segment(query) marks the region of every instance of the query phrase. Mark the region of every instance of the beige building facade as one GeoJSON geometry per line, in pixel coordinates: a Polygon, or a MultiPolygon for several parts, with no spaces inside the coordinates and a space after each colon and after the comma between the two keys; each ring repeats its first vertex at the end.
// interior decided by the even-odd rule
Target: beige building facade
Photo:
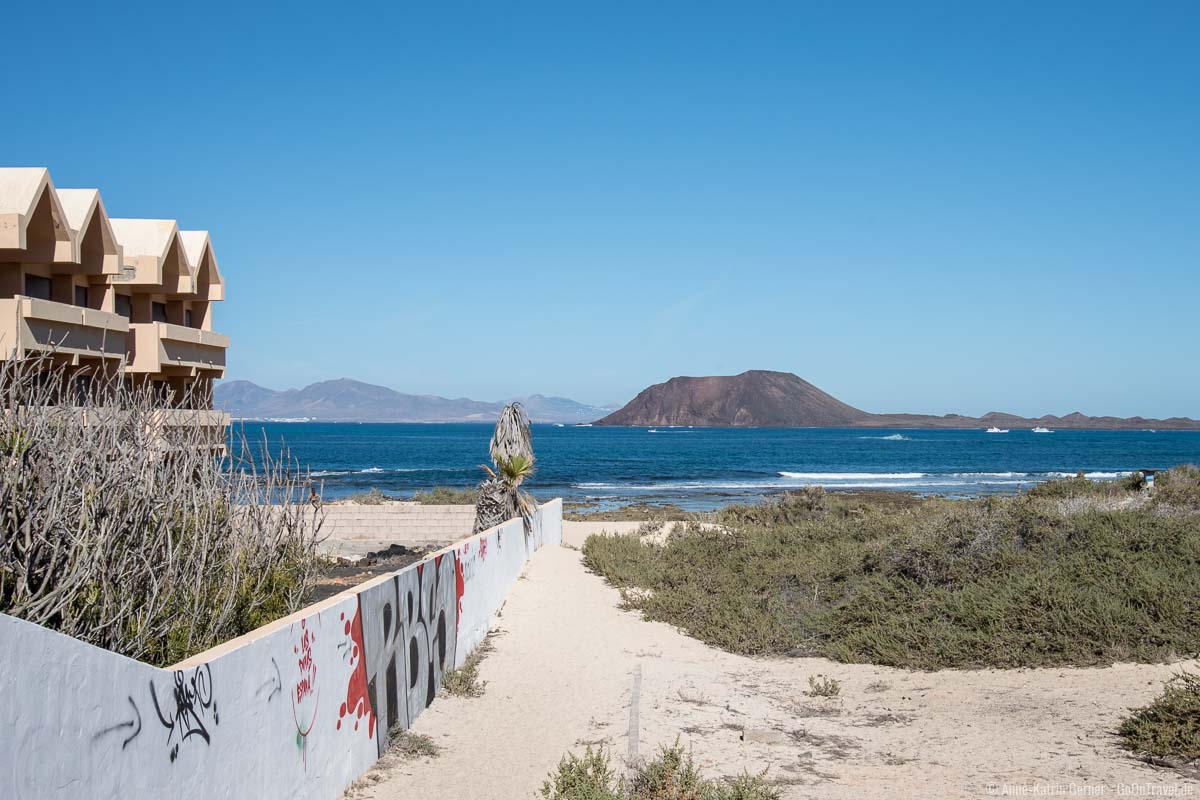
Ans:
{"type": "Polygon", "coordinates": [[[123,363],[126,379],[136,385],[150,385],[163,398],[180,407],[211,408],[213,380],[223,377],[229,338],[213,330],[213,303],[224,299],[224,284],[207,231],[180,231],[175,220],[110,218],[97,189],[56,189],[46,168],[0,168],[0,358],[19,358],[45,352],[69,368],[83,387],[96,375],[113,375],[123,363]]]}

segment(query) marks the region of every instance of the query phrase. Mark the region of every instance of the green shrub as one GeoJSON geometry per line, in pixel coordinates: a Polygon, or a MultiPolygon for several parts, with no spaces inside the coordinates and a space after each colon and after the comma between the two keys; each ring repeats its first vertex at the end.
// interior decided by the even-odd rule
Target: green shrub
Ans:
{"type": "Polygon", "coordinates": [[[624,800],[623,792],[614,772],[609,765],[609,757],[603,748],[593,749],[589,744],[582,757],[569,752],[561,759],[557,769],[543,784],[539,794],[546,800],[624,800]]]}
{"type": "Polygon", "coordinates": [[[692,755],[676,742],[672,747],[662,747],[655,758],[639,767],[627,786],[611,769],[606,751],[602,748],[594,750],[589,745],[582,757],[569,753],[561,760],[557,769],[542,786],[541,796],[547,800],[779,800],[780,794],[766,782],[765,776],[744,774],[730,781],[724,782],[706,779],[694,762],[692,755]]]}
{"type": "Polygon", "coordinates": [[[442,683],[442,688],[445,693],[451,696],[472,698],[482,696],[487,682],[480,679],[478,673],[480,664],[487,654],[493,649],[489,640],[485,638],[467,658],[462,666],[444,673],[442,683]]]}
{"type": "Polygon", "coordinates": [[[807,694],[814,697],[833,698],[839,696],[841,691],[841,682],[830,677],[820,676],[809,676],[808,681],[810,689],[807,694]]]}
{"type": "Polygon", "coordinates": [[[357,505],[379,505],[396,499],[382,492],[379,488],[373,487],[367,492],[353,494],[342,498],[342,502],[357,505]]]}
{"type": "Polygon", "coordinates": [[[1154,481],[1153,504],[1164,507],[1172,507],[1185,510],[1200,511],[1200,467],[1193,465],[1182,465],[1158,474],[1154,481]]]}
{"type": "Polygon", "coordinates": [[[428,491],[417,491],[412,499],[421,504],[430,505],[467,505],[474,506],[477,498],[477,491],[472,488],[435,487],[428,491]]]}
{"type": "Polygon", "coordinates": [[[707,800],[714,797],[714,786],[704,779],[691,754],[676,742],[672,747],[661,747],[657,756],[639,769],[632,780],[628,795],[631,800],[707,800]]]}
{"type": "Polygon", "coordinates": [[[1182,673],[1168,682],[1162,694],[1148,706],[1135,710],[1121,725],[1118,730],[1125,747],[1150,758],[1189,764],[1200,760],[1200,674],[1182,673]]]}
{"type": "Polygon", "coordinates": [[[1144,473],[1140,471],[1134,471],[1119,481],[1119,485],[1126,491],[1142,491],[1147,487],[1148,483],[1147,479],[1144,473]]]}
{"type": "MultiPolygon", "coordinates": [[[[830,495],[818,516],[804,509],[756,506],[731,509],[718,527],[690,524],[659,545],[632,537],[592,536],[583,545],[584,564],[625,591],[626,605],[715,646],[743,654],[801,654],[919,669],[1107,664],[1116,661],[1161,661],[1200,651],[1200,580],[1200,515],[1182,510],[1173,496],[1170,512],[1144,504],[1063,511],[1061,490],[1047,493],[964,501],[928,500],[905,506],[865,502],[860,498],[830,495]]],[[[1186,495],[1185,477],[1174,484],[1186,495]]]]}
{"type": "Polygon", "coordinates": [[[1118,483],[1097,481],[1087,479],[1081,470],[1074,477],[1046,481],[1029,489],[1027,494],[1033,497],[1042,498],[1066,498],[1086,496],[1103,496],[1112,494],[1115,489],[1119,490],[1125,488],[1118,483]]]}

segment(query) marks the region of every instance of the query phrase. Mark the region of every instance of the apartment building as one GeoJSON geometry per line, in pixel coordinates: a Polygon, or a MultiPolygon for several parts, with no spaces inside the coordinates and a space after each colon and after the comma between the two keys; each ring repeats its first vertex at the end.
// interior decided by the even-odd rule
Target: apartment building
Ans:
{"type": "MultiPolygon", "coordinates": [[[[180,231],[175,220],[110,218],[97,189],[57,189],[46,168],[0,168],[0,358],[20,358],[36,353],[53,353],[53,358],[69,368],[84,391],[94,375],[112,374],[124,363],[126,379],[136,385],[150,384],[161,397],[180,407],[211,408],[212,381],[223,376],[229,338],[213,331],[213,303],[224,299],[224,285],[207,231],[180,231]]],[[[207,415],[205,424],[228,422],[226,415],[207,415]]]]}

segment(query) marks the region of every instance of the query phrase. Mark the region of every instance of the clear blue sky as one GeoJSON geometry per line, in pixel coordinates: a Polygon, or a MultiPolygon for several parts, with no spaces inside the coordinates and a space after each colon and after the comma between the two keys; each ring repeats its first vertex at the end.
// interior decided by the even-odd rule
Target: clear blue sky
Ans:
{"type": "Polygon", "coordinates": [[[344,375],[412,392],[491,399],[536,392],[609,403],[676,374],[729,374],[753,367],[793,371],[850,403],[871,411],[1200,414],[1200,3],[685,3],[340,4],[226,5],[20,3],[6,11],[4,117],[0,124],[0,163],[46,166],[59,186],[98,186],[113,216],[167,216],[212,232],[230,298],[216,310],[217,328],[233,337],[228,374],[280,389],[344,375]]]}

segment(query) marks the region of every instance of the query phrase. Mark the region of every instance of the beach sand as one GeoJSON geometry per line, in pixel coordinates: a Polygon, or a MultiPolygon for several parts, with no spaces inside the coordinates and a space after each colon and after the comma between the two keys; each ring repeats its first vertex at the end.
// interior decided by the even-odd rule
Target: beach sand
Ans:
{"type": "MultiPolygon", "coordinates": [[[[862,665],[845,665],[818,658],[757,659],[722,652],[619,607],[619,593],[583,568],[577,549],[551,547],[537,553],[505,605],[493,649],[479,669],[487,691],[479,699],[439,698],[417,721],[412,732],[429,736],[443,749],[437,758],[388,756],[347,795],[358,798],[531,798],[566,750],[581,752],[587,743],[607,746],[620,770],[628,759],[647,756],[679,739],[710,777],[765,771],[787,798],[1032,796],[1057,790],[1060,795],[1117,796],[1120,787],[1152,787],[1182,796],[1200,796],[1200,780],[1143,763],[1119,748],[1113,731],[1129,707],[1149,702],[1173,673],[1196,662],[1168,665],[1121,665],[1099,669],[1046,669],[916,672],[862,665]],[[825,675],[842,682],[839,698],[808,697],[808,677],[825,675]]],[[[636,523],[566,523],[566,544],[577,546],[589,532],[636,528],[636,523]]]]}

